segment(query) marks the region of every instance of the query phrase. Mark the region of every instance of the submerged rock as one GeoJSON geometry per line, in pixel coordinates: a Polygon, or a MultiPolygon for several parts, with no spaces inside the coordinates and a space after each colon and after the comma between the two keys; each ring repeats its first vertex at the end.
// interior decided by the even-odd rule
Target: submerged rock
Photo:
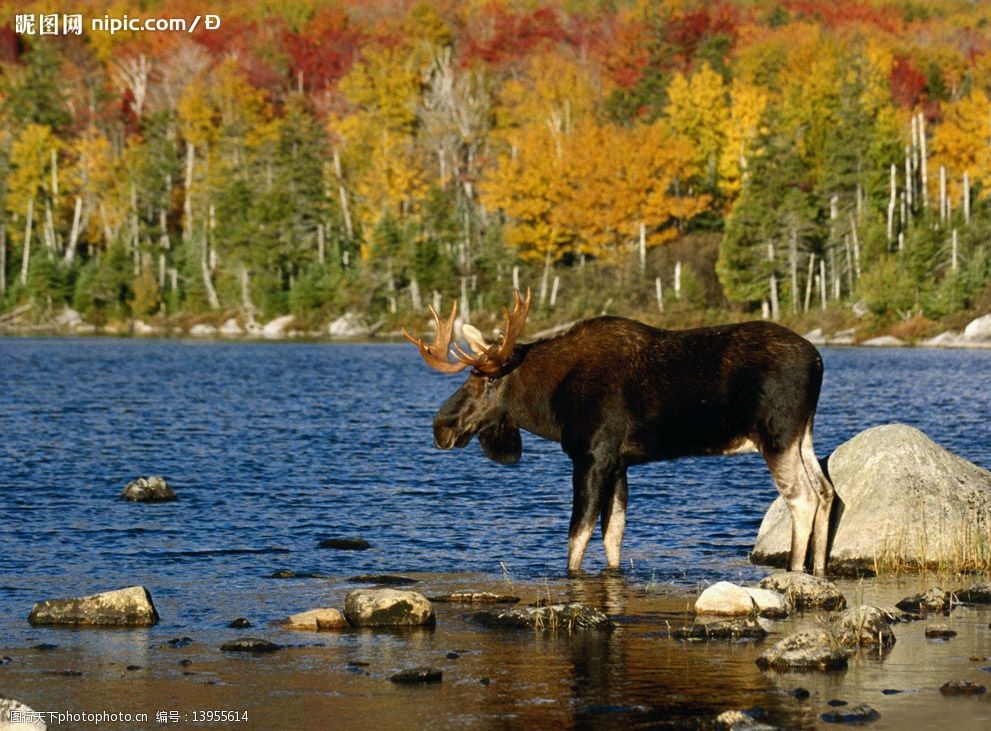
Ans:
{"type": "Polygon", "coordinates": [[[405,670],[390,677],[391,682],[402,684],[413,684],[441,682],[443,677],[442,671],[432,667],[419,667],[405,670]]]}
{"type": "Polygon", "coordinates": [[[861,704],[838,711],[832,711],[821,714],[820,718],[827,723],[856,724],[866,724],[877,720],[881,717],[880,713],[867,704],[861,704]]]}
{"type": "Polygon", "coordinates": [[[982,584],[976,584],[953,592],[953,594],[959,602],[978,604],[991,604],[991,582],[987,582],[982,584]]]}
{"type": "MultiPolygon", "coordinates": [[[[838,515],[830,553],[830,569],[861,567],[873,572],[874,567],[939,567],[960,570],[979,563],[989,550],[988,527],[991,522],[991,473],[953,454],[927,438],[923,433],[903,423],[869,428],[838,447],[828,459],[827,468],[840,502],[833,513],[838,515]]],[[[783,499],[778,497],[764,517],[751,558],[754,563],[786,565],[790,549],[791,518],[783,499]]]]}
{"type": "Polygon", "coordinates": [[[37,712],[22,702],[10,698],[0,697],[0,731],[45,731],[47,724],[42,720],[45,714],[37,712]]]}
{"type": "Polygon", "coordinates": [[[318,608],[291,615],[281,624],[285,629],[308,631],[318,631],[342,629],[349,626],[348,621],[337,608],[318,608]]]}
{"type": "Polygon", "coordinates": [[[949,681],[940,687],[940,693],[945,696],[958,696],[962,695],[969,696],[984,695],[988,690],[985,686],[969,681],[949,681]]]}
{"type": "Polygon", "coordinates": [[[282,646],[260,638],[250,637],[246,637],[223,644],[220,649],[227,652],[270,653],[282,649],[282,646]]]}
{"type": "Polygon", "coordinates": [[[567,632],[612,629],[614,624],[606,615],[589,605],[578,603],[570,603],[535,607],[518,607],[487,610],[475,613],[471,618],[482,625],[496,627],[529,628],[539,630],[562,630],[567,632]]]}
{"type": "Polygon", "coordinates": [[[773,731],[775,727],[763,723],[760,719],[764,717],[765,713],[762,709],[738,710],[733,709],[722,712],[715,719],[715,724],[721,728],[727,728],[733,731],[773,731]]]}
{"type": "Polygon", "coordinates": [[[885,610],[874,606],[861,605],[847,610],[833,619],[832,633],[842,645],[849,648],[868,647],[889,648],[895,644],[895,636],[889,625],[898,619],[885,610]]]}
{"type": "Polygon", "coordinates": [[[694,611],[698,614],[727,615],[731,616],[757,614],[774,618],[782,618],[788,614],[788,602],[783,594],[765,588],[745,587],[724,581],[720,581],[706,588],[695,602],[694,611]]]}
{"type": "Polygon", "coordinates": [[[671,638],[681,640],[762,639],[767,636],[767,632],[755,618],[749,617],[737,617],[708,621],[695,621],[692,625],[673,630],[671,634],[671,638]]]}
{"type": "Polygon", "coordinates": [[[350,577],[348,581],[352,583],[373,584],[395,586],[408,586],[420,583],[420,580],[405,576],[400,575],[380,574],[369,574],[350,577]]]}
{"type": "Polygon", "coordinates": [[[755,662],[763,670],[796,671],[813,670],[826,671],[846,668],[850,651],[842,646],[830,632],[821,629],[800,632],[787,636],[761,654],[755,662]]]}
{"type": "Polygon", "coordinates": [[[363,539],[331,538],[320,540],[318,547],[321,549],[328,549],[354,551],[368,550],[371,546],[367,540],[363,539]]]}
{"type": "Polygon", "coordinates": [[[147,589],[140,585],[85,597],[42,601],[35,604],[29,616],[29,622],[33,625],[108,626],[151,626],[159,623],[159,616],[147,589]]]}
{"type": "Polygon", "coordinates": [[[227,627],[232,628],[236,628],[240,629],[253,627],[251,623],[247,618],[242,617],[238,617],[228,623],[227,627]]]}
{"type": "Polygon", "coordinates": [[[129,501],[142,502],[165,502],[178,500],[176,493],[163,477],[159,476],[140,477],[128,484],[121,493],[121,497],[129,501]]]}
{"type": "Polygon", "coordinates": [[[344,614],[349,624],[358,627],[419,626],[435,624],[435,616],[433,608],[428,599],[420,593],[406,590],[386,589],[358,589],[348,593],[345,600],[344,614]]]}
{"type": "Polygon", "coordinates": [[[956,636],[957,632],[945,624],[935,624],[925,627],[925,637],[936,639],[949,639],[956,636]]]}
{"type": "Polygon", "coordinates": [[[949,611],[954,603],[952,595],[937,587],[933,587],[920,594],[905,598],[896,604],[897,608],[910,612],[923,614],[949,611]]]}
{"type": "Polygon", "coordinates": [[[846,607],[847,602],[834,583],[825,579],[801,572],[788,572],[769,575],[758,583],[761,588],[770,590],[783,594],[792,607],[799,610],[814,609],[841,610],[846,607]]]}
{"type": "Polygon", "coordinates": [[[432,602],[439,603],[491,604],[514,604],[520,602],[520,597],[511,595],[497,594],[489,592],[459,591],[448,594],[429,598],[432,602]]]}

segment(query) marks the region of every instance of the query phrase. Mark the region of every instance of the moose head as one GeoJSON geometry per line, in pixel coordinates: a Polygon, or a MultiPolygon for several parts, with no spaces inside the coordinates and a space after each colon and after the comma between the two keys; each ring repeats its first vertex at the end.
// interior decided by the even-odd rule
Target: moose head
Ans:
{"type": "Polygon", "coordinates": [[[525,299],[516,291],[513,311],[505,310],[505,323],[501,343],[490,344],[476,327],[466,323],[461,328],[471,352],[467,352],[452,340],[457,311],[456,301],[448,318],[443,320],[431,305],[430,310],[435,322],[435,337],[430,345],[403,330],[404,336],[417,347],[426,363],[440,373],[453,374],[471,368],[470,378],[439,409],[433,423],[435,445],[442,449],[465,447],[476,434],[487,457],[501,464],[511,464],[519,461],[522,445],[519,428],[514,424],[508,409],[509,401],[506,397],[507,383],[506,378],[522,360],[517,353],[516,342],[522,333],[533,296],[528,288],[525,299]]]}

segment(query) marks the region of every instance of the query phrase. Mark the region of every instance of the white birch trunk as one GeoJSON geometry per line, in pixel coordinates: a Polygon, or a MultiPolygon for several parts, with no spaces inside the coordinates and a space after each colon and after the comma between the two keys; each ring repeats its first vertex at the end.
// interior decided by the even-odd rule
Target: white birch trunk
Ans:
{"type": "Polygon", "coordinates": [[[813,287],[815,264],[816,257],[814,253],[810,254],[806,285],[804,300],[804,312],[808,312],[811,305],[811,298],[813,287]]]}
{"type": "Polygon", "coordinates": [[[646,246],[645,223],[641,221],[639,225],[639,257],[641,273],[644,273],[646,268],[646,246]]]}
{"type": "Polygon", "coordinates": [[[958,233],[956,228],[952,229],[951,242],[951,269],[955,272],[958,268],[958,233]]]}
{"type": "Polygon", "coordinates": [[[29,268],[31,243],[33,225],[34,203],[34,198],[28,200],[25,231],[20,278],[20,284],[26,287],[29,268]]]}
{"type": "Polygon", "coordinates": [[[962,195],[962,205],[964,216],[965,223],[969,223],[970,217],[970,191],[969,174],[966,170],[963,174],[962,188],[963,186],[962,195]]]}
{"type": "Polygon", "coordinates": [[[927,175],[927,147],[925,131],[925,121],[923,113],[919,112],[918,116],[919,122],[920,163],[921,177],[921,186],[922,204],[923,208],[928,208],[928,193],[927,186],[928,182],[927,175]]]}
{"type": "Polygon", "coordinates": [[[659,312],[663,315],[664,311],[663,290],[661,277],[655,277],[655,294],[659,312]]]}
{"type": "Polygon", "coordinates": [[[549,306],[553,309],[556,305],[557,298],[559,290],[560,281],[560,277],[556,274],[553,280],[550,298],[549,306]]]}
{"type": "Polygon", "coordinates": [[[821,294],[821,307],[824,311],[827,307],[827,290],[826,267],[825,259],[820,259],[819,264],[820,273],[819,278],[821,294]]]}
{"type": "Polygon", "coordinates": [[[82,208],[82,199],[78,195],[75,200],[75,205],[72,225],[69,239],[64,258],[65,263],[70,264],[74,261],[79,238],[82,208]]]}

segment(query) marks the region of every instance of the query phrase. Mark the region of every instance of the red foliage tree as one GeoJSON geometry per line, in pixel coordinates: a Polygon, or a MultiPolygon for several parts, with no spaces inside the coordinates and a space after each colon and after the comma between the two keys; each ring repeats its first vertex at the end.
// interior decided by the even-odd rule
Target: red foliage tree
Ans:
{"type": "Polygon", "coordinates": [[[556,9],[549,7],[540,7],[530,12],[515,13],[496,3],[489,3],[482,8],[478,15],[470,25],[462,56],[464,63],[469,64],[476,60],[492,65],[505,65],[524,58],[544,44],[573,43],[556,9]]]}
{"type": "Polygon", "coordinates": [[[366,36],[362,30],[353,26],[345,12],[327,7],[318,13],[298,32],[284,32],[283,42],[290,61],[289,71],[294,83],[301,77],[305,90],[323,90],[334,87],[338,81],[348,71],[355,60],[366,36]]]}
{"type": "Polygon", "coordinates": [[[926,76],[912,64],[911,60],[903,56],[899,56],[895,58],[890,74],[889,82],[892,98],[895,103],[911,109],[924,100],[926,89],[926,76]]]}

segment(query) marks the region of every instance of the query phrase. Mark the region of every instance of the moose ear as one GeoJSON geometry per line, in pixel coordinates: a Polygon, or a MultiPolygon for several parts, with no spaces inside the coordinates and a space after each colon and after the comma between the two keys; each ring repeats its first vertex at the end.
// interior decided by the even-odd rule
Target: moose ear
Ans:
{"type": "Polygon", "coordinates": [[[485,455],[491,460],[500,464],[514,464],[519,461],[522,450],[522,443],[519,429],[509,424],[506,420],[502,420],[497,425],[484,428],[478,432],[477,436],[485,455]]]}
{"type": "Polygon", "coordinates": [[[466,323],[461,326],[462,334],[472,351],[478,355],[488,355],[490,347],[481,332],[475,327],[470,324],[466,323]]]}

